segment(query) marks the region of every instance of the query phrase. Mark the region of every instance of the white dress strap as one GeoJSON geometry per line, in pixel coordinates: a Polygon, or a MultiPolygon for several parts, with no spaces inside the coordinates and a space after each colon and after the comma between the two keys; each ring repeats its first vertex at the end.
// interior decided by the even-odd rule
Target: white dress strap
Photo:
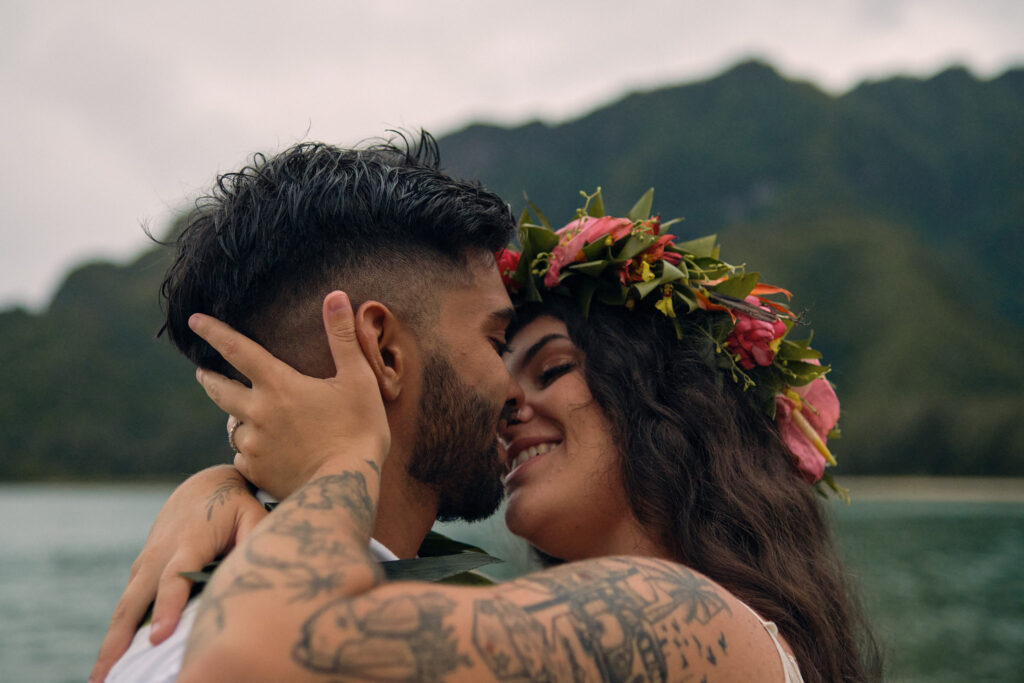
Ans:
{"type": "Polygon", "coordinates": [[[796,658],[784,649],[779,639],[779,631],[777,625],[772,621],[765,620],[755,611],[748,605],[742,601],[738,601],[753,614],[764,627],[771,638],[780,657],[784,672],[785,678],[785,683],[804,683],[796,658]]]}

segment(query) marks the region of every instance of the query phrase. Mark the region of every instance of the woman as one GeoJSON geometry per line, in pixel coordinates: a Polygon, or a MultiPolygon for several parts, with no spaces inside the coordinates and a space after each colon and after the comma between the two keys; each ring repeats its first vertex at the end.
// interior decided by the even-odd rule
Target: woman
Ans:
{"type": "MultiPolygon", "coordinates": [[[[557,449],[527,460],[506,477],[507,526],[546,553],[569,560],[627,552],[670,558],[713,579],[778,628],[808,680],[860,680],[878,676],[877,650],[856,602],[850,599],[814,487],[831,456],[823,442],[838,416],[838,403],[807,343],[787,340],[794,315],[763,295],[785,292],[750,278],[730,296],[710,283],[744,279],[717,259],[713,239],[676,246],[649,214],[649,194],[623,219],[587,215],[589,207],[558,233],[557,243],[539,226],[522,226],[523,256],[504,257],[503,274],[520,299],[541,299],[518,305],[516,329],[510,330],[510,368],[526,395],[525,406],[503,432],[515,467],[521,444],[530,441],[532,420],[560,424],[567,443],[578,440],[574,462],[556,463],[557,449]],[[562,479],[572,477],[581,484],[567,492],[562,479]],[[679,270],[703,273],[696,279],[683,277],[679,270]],[[762,408],[776,408],[777,425],[762,408]],[[636,284],[646,285],[647,296],[638,296],[636,284]],[[596,524],[578,527],[580,517],[596,524]]],[[[829,477],[823,483],[844,495],[829,477]]],[[[600,205],[600,192],[587,200],[600,205]]]]}
{"type": "Polygon", "coordinates": [[[863,621],[847,592],[814,491],[797,475],[767,421],[743,405],[750,399],[736,391],[715,391],[715,378],[699,354],[664,352],[676,332],[670,322],[652,316],[640,324],[622,310],[596,305],[585,320],[573,305],[543,304],[521,309],[522,325],[512,340],[515,377],[527,393],[526,406],[502,434],[514,444],[530,434],[531,422],[564,425],[566,442],[576,442],[572,461],[559,468],[556,448],[530,459],[508,475],[506,523],[512,532],[524,537],[547,554],[573,559],[628,552],[672,559],[709,576],[779,630],[807,680],[869,680],[857,659],[863,621]],[[544,339],[550,339],[527,364],[515,365],[522,352],[544,339]],[[587,510],[584,526],[571,511],[587,510]],[[580,484],[566,492],[563,477],[580,484]],[[545,479],[544,467],[556,473],[545,479]]]}
{"type": "MultiPolygon", "coordinates": [[[[519,320],[511,334],[507,361],[524,397],[499,432],[507,448],[507,526],[547,554],[570,561],[625,555],[665,559],[675,564],[600,564],[591,571],[639,570],[649,582],[691,580],[702,597],[688,606],[707,617],[687,626],[699,629],[712,623],[722,641],[703,650],[679,634],[678,661],[658,662],[649,670],[669,675],[726,673],[716,668],[739,636],[746,654],[731,672],[755,672],[764,680],[866,680],[877,677],[869,634],[848,595],[816,496],[807,480],[818,481],[830,456],[822,441],[838,412],[816,356],[805,343],[787,339],[793,320],[786,307],[765,297],[783,290],[762,285],[718,260],[713,240],[676,245],[649,214],[650,196],[638,202],[629,219],[600,217],[598,194],[576,219],[556,234],[540,226],[523,226],[523,258],[506,251],[498,260],[518,305],[519,320]]],[[[651,620],[649,610],[630,631],[618,616],[613,627],[635,635],[670,639],[667,623],[651,620]]],[[[616,657],[607,656],[573,672],[615,673],[616,657]]],[[[500,613],[503,599],[476,593],[476,602],[500,613]]],[[[500,677],[497,660],[481,650],[482,669],[500,677]]],[[[479,631],[462,632],[455,626],[456,644],[478,639],[479,631]]],[[[566,650],[571,661],[589,651],[581,641],[566,650]]],[[[379,590],[385,596],[403,595],[400,582],[379,590]]],[[[569,671],[551,662],[530,673],[569,671]]],[[[569,582],[572,565],[549,581],[569,582]]],[[[473,614],[474,626],[485,619],[479,611],[473,614]]]]}

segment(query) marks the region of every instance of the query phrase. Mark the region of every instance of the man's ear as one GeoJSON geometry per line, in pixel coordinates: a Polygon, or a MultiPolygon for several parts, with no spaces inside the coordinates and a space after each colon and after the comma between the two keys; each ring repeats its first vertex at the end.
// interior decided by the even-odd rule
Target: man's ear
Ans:
{"type": "Polygon", "coordinates": [[[411,336],[386,305],[373,300],[362,303],[355,313],[354,322],[357,339],[365,356],[376,376],[382,397],[387,401],[396,399],[401,392],[408,368],[411,336]]]}

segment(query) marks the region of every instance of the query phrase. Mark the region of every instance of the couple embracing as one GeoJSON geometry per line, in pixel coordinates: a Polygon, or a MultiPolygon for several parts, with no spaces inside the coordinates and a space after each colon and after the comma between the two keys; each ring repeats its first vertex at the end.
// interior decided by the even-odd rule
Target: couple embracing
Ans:
{"type": "Polygon", "coordinates": [[[178,348],[198,366],[197,377],[211,399],[227,412],[236,466],[205,469],[182,484],[165,505],[136,564],[92,675],[100,681],[181,680],[831,681],[876,679],[871,636],[847,586],[815,488],[831,456],[824,442],[839,410],[815,351],[796,339],[795,317],[778,298],[789,294],[719,260],[713,239],[678,242],[650,212],[649,194],[623,218],[605,216],[599,193],[563,229],[553,232],[542,214],[518,231],[520,253],[506,248],[517,229],[506,202],[483,188],[442,174],[431,137],[414,144],[384,144],[350,150],[305,143],[221,177],[190,218],[163,286],[167,331],[178,348]],[[383,580],[380,561],[414,557],[435,519],[481,519],[493,513],[505,494],[507,526],[560,564],[493,587],[383,580]],[[185,608],[190,582],[179,575],[227,553],[207,587],[185,608]],[[255,486],[282,501],[269,512],[251,493],[255,486]],[[153,621],[129,641],[154,594],[153,621]]]}

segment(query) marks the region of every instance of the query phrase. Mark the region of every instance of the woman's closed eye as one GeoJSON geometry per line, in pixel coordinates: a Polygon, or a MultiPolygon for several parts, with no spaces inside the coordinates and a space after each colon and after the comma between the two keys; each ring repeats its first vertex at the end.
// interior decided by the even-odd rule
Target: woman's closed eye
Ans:
{"type": "Polygon", "coordinates": [[[560,377],[573,370],[576,366],[576,362],[565,362],[551,367],[542,371],[538,377],[538,385],[542,388],[546,387],[560,377]]]}

